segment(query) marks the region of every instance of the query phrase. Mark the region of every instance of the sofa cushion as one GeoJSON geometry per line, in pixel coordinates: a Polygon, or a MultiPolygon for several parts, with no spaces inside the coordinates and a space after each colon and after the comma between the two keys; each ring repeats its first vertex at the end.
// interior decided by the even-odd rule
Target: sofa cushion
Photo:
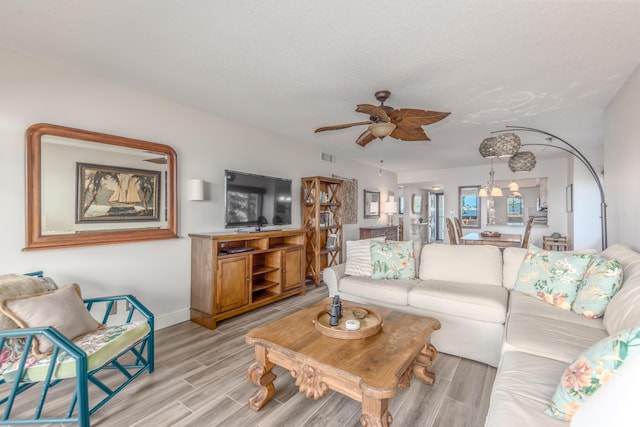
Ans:
{"type": "Polygon", "coordinates": [[[371,276],[372,272],[372,266],[370,242],[374,240],[384,242],[385,238],[384,236],[371,239],[365,239],[346,242],[346,274],[356,276],[371,276]]]}
{"type": "Polygon", "coordinates": [[[582,284],[578,290],[578,294],[572,306],[573,311],[586,317],[593,318],[597,318],[602,317],[609,302],[620,287],[623,279],[623,271],[619,262],[614,259],[609,260],[598,256],[594,256],[591,261],[585,273],[582,284]]]}
{"type": "Polygon", "coordinates": [[[567,423],[550,417],[544,412],[548,406],[563,370],[567,367],[566,363],[534,355],[517,352],[508,352],[503,354],[491,394],[491,401],[485,427],[524,426],[567,427],[567,423]]]}
{"type": "Polygon", "coordinates": [[[414,279],[387,279],[373,280],[369,277],[353,276],[345,276],[340,281],[338,287],[340,292],[368,299],[374,301],[402,306],[408,305],[408,293],[418,282],[414,279]]]}
{"type": "Polygon", "coordinates": [[[528,249],[524,248],[506,247],[503,252],[503,286],[510,290],[514,288],[522,262],[527,254],[528,249]]]}
{"type": "Polygon", "coordinates": [[[474,285],[436,280],[422,281],[409,291],[408,302],[410,306],[460,317],[481,321],[503,324],[505,320],[508,300],[508,291],[502,287],[486,285],[474,285]]]}
{"type": "MultiPolygon", "coordinates": [[[[580,352],[607,336],[606,330],[599,328],[572,322],[565,322],[556,318],[539,316],[534,314],[520,313],[510,311],[506,325],[504,350],[514,350],[538,355],[567,363],[571,363],[580,352]]],[[[569,311],[565,314],[581,317],[575,313],[569,311]]],[[[598,323],[598,319],[586,319],[591,321],[598,323]]]]}
{"type": "Polygon", "coordinates": [[[575,324],[598,329],[605,330],[602,318],[593,319],[578,315],[574,312],[559,309],[543,301],[533,297],[516,292],[511,292],[509,299],[509,314],[528,314],[548,318],[558,322],[575,324]]]}
{"type": "Polygon", "coordinates": [[[371,247],[372,279],[415,279],[415,262],[413,254],[413,241],[399,242],[383,242],[371,241],[371,247]]]}
{"type": "Polygon", "coordinates": [[[604,324],[607,330],[610,334],[614,334],[620,331],[640,325],[640,288],[640,254],[625,246],[621,245],[615,245],[603,251],[602,256],[609,259],[617,259],[623,267],[624,277],[621,289],[615,294],[607,306],[604,315],[604,324]]]}
{"type": "Polygon", "coordinates": [[[627,246],[620,244],[614,244],[603,251],[601,255],[605,258],[610,259],[617,259],[625,270],[629,265],[636,263],[640,263],[640,254],[627,246]]]}
{"type": "Polygon", "coordinates": [[[580,354],[563,373],[559,384],[556,389],[549,408],[546,413],[558,419],[570,421],[584,400],[593,394],[616,373],[617,369],[622,366],[627,358],[640,350],[640,328],[632,328],[611,336],[609,336],[595,344],[580,354]]]}
{"type": "Polygon", "coordinates": [[[565,252],[547,251],[531,245],[520,267],[514,290],[533,296],[565,310],[570,310],[572,305],[576,298],[577,292],[592,256],[591,254],[573,254],[565,252]]]}
{"type": "Polygon", "coordinates": [[[439,280],[470,284],[502,286],[502,258],[500,250],[496,246],[482,245],[450,245],[432,244],[423,246],[420,262],[419,278],[423,280],[439,280]]]}

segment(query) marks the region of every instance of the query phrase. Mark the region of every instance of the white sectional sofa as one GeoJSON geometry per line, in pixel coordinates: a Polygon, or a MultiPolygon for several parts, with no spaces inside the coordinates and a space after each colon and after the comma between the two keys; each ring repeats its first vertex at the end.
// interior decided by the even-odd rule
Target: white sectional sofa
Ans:
{"type": "MultiPolygon", "coordinates": [[[[513,290],[526,250],[519,248],[508,248],[503,251],[491,246],[477,246],[427,245],[422,248],[417,278],[412,280],[374,279],[366,276],[350,276],[345,274],[345,264],[324,269],[323,277],[331,296],[338,294],[344,299],[383,306],[439,319],[443,328],[433,333],[432,342],[440,352],[456,355],[498,367],[486,424],[491,427],[514,426],[568,426],[567,422],[554,419],[545,413],[564,371],[579,354],[602,339],[624,329],[640,325],[640,254],[623,245],[614,245],[601,254],[604,258],[617,259],[624,269],[624,281],[622,287],[609,303],[603,318],[589,319],[571,311],[562,310],[534,297],[513,290]]],[[[587,425],[595,417],[581,417],[576,414],[572,425],[587,425]]],[[[603,387],[597,392],[603,394],[614,387],[603,387]]],[[[635,393],[635,380],[632,385],[626,385],[635,393]]]]}

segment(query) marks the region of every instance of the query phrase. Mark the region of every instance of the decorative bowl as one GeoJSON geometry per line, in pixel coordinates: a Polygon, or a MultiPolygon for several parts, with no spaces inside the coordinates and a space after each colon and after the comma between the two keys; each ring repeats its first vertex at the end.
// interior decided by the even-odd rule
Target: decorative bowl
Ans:
{"type": "Polygon", "coordinates": [[[364,318],[368,315],[368,311],[364,309],[360,308],[356,308],[352,309],[352,313],[356,319],[362,319],[364,318]]]}
{"type": "Polygon", "coordinates": [[[497,231],[485,231],[481,233],[482,238],[483,237],[500,237],[501,235],[501,233],[497,231]]]}

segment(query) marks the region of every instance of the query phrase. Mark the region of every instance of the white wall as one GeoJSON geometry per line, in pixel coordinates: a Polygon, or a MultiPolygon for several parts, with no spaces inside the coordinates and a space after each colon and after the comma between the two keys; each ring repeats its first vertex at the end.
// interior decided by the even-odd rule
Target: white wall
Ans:
{"type": "Polygon", "coordinates": [[[637,217],[640,210],[640,164],[640,122],[638,118],[638,112],[640,108],[640,67],[637,67],[609,104],[605,113],[605,140],[604,163],[606,180],[605,186],[608,208],[608,219],[609,245],[616,243],[625,244],[636,250],[640,250],[640,222],[637,217]]]}
{"type": "Polygon", "coordinates": [[[193,232],[222,231],[224,222],[223,180],[224,170],[229,169],[292,179],[294,196],[293,209],[293,227],[300,227],[300,177],[334,174],[359,180],[359,224],[345,226],[345,239],[357,238],[360,225],[387,224],[385,214],[377,220],[364,220],[362,209],[363,188],[380,190],[383,203],[389,191],[397,192],[397,175],[386,171],[379,177],[378,169],[345,159],[330,163],[321,160],[321,153],[296,142],[119,85],[36,60],[14,52],[0,49],[0,161],[0,192],[2,203],[0,211],[0,274],[41,270],[61,283],[78,282],[87,297],[132,292],[155,313],[160,327],[188,319],[190,292],[190,244],[187,234],[193,232]],[[30,125],[43,122],[171,145],[178,154],[178,214],[180,239],[41,251],[22,252],[25,241],[25,131],[30,125]],[[187,201],[187,188],[190,177],[206,180],[208,199],[202,202],[187,201]]]}

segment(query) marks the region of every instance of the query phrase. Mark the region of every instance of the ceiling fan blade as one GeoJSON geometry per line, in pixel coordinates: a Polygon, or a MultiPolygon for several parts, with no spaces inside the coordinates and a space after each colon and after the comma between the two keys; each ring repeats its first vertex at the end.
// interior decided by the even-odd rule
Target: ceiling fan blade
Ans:
{"type": "Polygon", "coordinates": [[[369,143],[376,139],[376,137],[372,135],[370,131],[368,130],[367,130],[361,134],[356,141],[357,144],[363,147],[364,147],[369,143]]]}
{"type": "Polygon", "coordinates": [[[365,121],[361,122],[352,123],[337,125],[331,126],[321,127],[315,130],[316,133],[319,132],[325,131],[342,129],[360,125],[364,125],[366,124],[368,125],[373,123],[370,121],[365,121]]]}
{"type": "Polygon", "coordinates": [[[365,113],[369,115],[378,117],[381,120],[379,121],[388,122],[391,120],[389,116],[386,112],[382,107],[369,104],[358,104],[356,110],[358,112],[365,113]]]}
{"type": "Polygon", "coordinates": [[[390,117],[392,121],[400,126],[411,127],[428,125],[439,121],[447,117],[451,113],[416,109],[400,108],[402,109],[397,109],[391,112],[390,117]]]}
{"type": "Polygon", "coordinates": [[[398,126],[390,135],[392,137],[400,140],[409,141],[430,141],[430,138],[426,134],[423,129],[419,126],[411,127],[402,126],[398,126]]]}

